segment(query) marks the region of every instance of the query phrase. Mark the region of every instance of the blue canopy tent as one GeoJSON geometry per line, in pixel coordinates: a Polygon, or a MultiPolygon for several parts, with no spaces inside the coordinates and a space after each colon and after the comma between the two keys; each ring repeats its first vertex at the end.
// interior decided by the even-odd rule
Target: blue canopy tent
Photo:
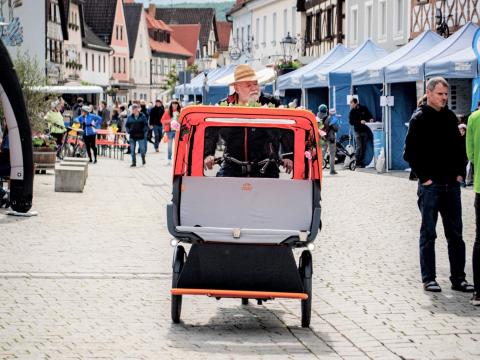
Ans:
{"type": "MultiPolygon", "coordinates": [[[[426,69],[426,64],[437,59],[448,57],[463,51],[466,48],[470,46],[475,32],[478,26],[469,22],[450,37],[438,43],[434,46],[426,46],[425,51],[421,51],[417,56],[408,56],[388,66],[384,69],[385,75],[385,81],[389,86],[389,92],[394,98],[394,105],[391,109],[391,130],[392,134],[391,149],[391,169],[404,169],[409,166],[403,159],[403,152],[404,140],[407,130],[407,125],[412,113],[416,107],[417,99],[417,89],[416,82],[420,81],[423,82],[427,76],[426,69]]],[[[434,64],[429,66],[429,76],[434,75],[441,75],[445,77],[451,76],[453,72],[445,72],[445,67],[439,72],[439,68],[434,64]]]]}
{"type": "MultiPolygon", "coordinates": [[[[285,93],[284,98],[285,98],[284,102],[289,103],[295,98],[301,100],[301,104],[305,105],[306,101],[302,95],[302,84],[303,76],[316,71],[324,67],[327,67],[344,57],[351,51],[341,44],[337,44],[330,52],[306,65],[296,70],[281,76],[277,80],[277,89],[285,93]]],[[[315,112],[318,105],[314,109],[310,108],[315,112]]],[[[328,99],[324,102],[327,103],[328,99]]]]}
{"type": "MultiPolygon", "coordinates": [[[[316,65],[303,71],[300,78],[301,87],[304,94],[305,105],[316,114],[319,104],[329,104],[329,98],[328,83],[326,80],[326,76],[323,72],[323,70],[327,69],[347,57],[351,50],[340,44],[336,46],[325,55],[312,63],[316,65]],[[323,81],[318,81],[320,79],[323,81]]],[[[305,69],[309,65],[297,70],[305,69]]]]}
{"type": "Polygon", "coordinates": [[[229,95],[229,85],[219,85],[216,81],[229,75],[233,74],[236,66],[237,65],[232,64],[228,65],[228,66],[216,69],[208,73],[207,76],[208,86],[206,92],[206,99],[202,102],[205,104],[215,104],[229,95]]]}
{"type": "Polygon", "coordinates": [[[194,100],[197,96],[202,96],[204,79],[204,75],[205,74],[201,73],[196,76],[196,77],[192,79],[190,83],[180,85],[176,86],[175,90],[175,94],[179,99],[181,94],[183,96],[188,96],[189,98],[193,96],[194,100]]]}
{"type": "MultiPolygon", "coordinates": [[[[359,97],[360,102],[373,110],[372,114],[376,120],[382,120],[384,124],[386,150],[387,169],[403,169],[407,166],[402,157],[403,151],[404,141],[406,133],[405,121],[399,117],[392,120],[390,111],[410,111],[411,105],[405,102],[407,97],[403,95],[395,97],[395,108],[384,108],[384,114],[381,113],[380,104],[380,95],[391,95],[389,87],[385,85],[385,67],[408,57],[414,57],[425,52],[443,40],[444,39],[432,31],[428,30],[419,35],[411,42],[382,58],[357,70],[354,70],[352,74],[352,83],[354,86],[354,91],[359,97]]],[[[416,103],[416,96],[413,94],[413,107],[416,103]]],[[[415,94],[415,86],[412,93],[415,94]]],[[[393,92],[397,93],[396,88],[393,92]]]]}

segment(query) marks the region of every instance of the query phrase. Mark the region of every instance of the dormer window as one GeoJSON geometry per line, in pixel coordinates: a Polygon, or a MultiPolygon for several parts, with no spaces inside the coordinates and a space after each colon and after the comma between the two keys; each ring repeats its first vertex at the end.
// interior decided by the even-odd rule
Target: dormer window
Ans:
{"type": "Polygon", "coordinates": [[[167,43],[170,43],[170,33],[167,33],[166,35],[166,39],[167,43]]]}
{"type": "Polygon", "coordinates": [[[164,36],[164,32],[159,32],[160,35],[159,40],[160,42],[164,42],[165,38],[164,36]]]}

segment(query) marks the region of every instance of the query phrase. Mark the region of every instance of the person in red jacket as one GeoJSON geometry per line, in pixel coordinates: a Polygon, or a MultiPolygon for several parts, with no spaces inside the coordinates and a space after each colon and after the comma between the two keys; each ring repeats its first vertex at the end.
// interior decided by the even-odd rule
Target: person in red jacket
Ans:
{"type": "Polygon", "coordinates": [[[178,120],[181,109],[181,105],[179,104],[178,100],[174,99],[170,103],[168,110],[163,114],[161,121],[163,128],[164,136],[167,136],[168,140],[167,155],[167,165],[171,164],[172,157],[173,141],[175,137],[176,130],[179,130],[179,125],[178,120]]]}

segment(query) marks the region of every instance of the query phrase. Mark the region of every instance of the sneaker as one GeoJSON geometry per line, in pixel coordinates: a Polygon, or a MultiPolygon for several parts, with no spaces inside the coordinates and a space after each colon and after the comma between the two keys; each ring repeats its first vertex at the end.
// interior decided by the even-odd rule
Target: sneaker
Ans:
{"type": "Polygon", "coordinates": [[[424,290],[430,292],[441,292],[441,288],[438,283],[434,280],[432,281],[428,281],[423,284],[424,290]]]}
{"type": "Polygon", "coordinates": [[[470,293],[474,292],[474,286],[470,284],[465,280],[460,283],[456,284],[452,284],[452,290],[468,293],[470,293]]]}
{"type": "Polygon", "coordinates": [[[93,163],[96,164],[97,163],[97,159],[95,159],[93,163]]]}
{"type": "Polygon", "coordinates": [[[142,165],[145,165],[146,163],[146,162],[145,158],[142,158],[142,165]]]}
{"type": "Polygon", "coordinates": [[[136,163],[133,163],[129,166],[132,167],[136,167],[136,163]]]}
{"type": "Polygon", "coordinates": [[[475,306],[480,306],[480,293],[476,292],[478,293],[475,293],[470,301],[471,304],[475,306]]]}
{"type": "Polygon", "coordinates": [[[335,171],[332,172],[330,172],[330,175],[336,175],[339,173],[335,171]]]}
{"type": "Polygon", "coordinates": [[[159,152],[159,149],[155,149],[155,152],[159,152]]]}
{"type": "Polygon", "coordinates": [[[92,163],[93,162],[92,159],[89,159],[89,163],[92,163]]]}

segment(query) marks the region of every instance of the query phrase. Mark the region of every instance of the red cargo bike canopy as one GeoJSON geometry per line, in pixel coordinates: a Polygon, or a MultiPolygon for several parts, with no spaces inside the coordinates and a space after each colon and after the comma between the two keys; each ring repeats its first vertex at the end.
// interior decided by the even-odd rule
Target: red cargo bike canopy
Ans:
{"type": "Polygon", "coordinates": [[[321,180],[321,163],[318,159],[322,159],[319,134],[315,116],[307,110],[255,107],[227,106],[190,106],[182,109],[179,119],[181,128],[176,135],[176,147],[174,176],[203,176],[204,164],[204,145],[205,129],[210,126],[225,127],[259,127],[289,130],[293,131],[294,137],[294,164],[293,179],[302,179],[321,180]]]}

